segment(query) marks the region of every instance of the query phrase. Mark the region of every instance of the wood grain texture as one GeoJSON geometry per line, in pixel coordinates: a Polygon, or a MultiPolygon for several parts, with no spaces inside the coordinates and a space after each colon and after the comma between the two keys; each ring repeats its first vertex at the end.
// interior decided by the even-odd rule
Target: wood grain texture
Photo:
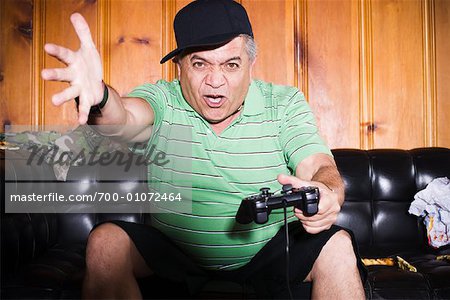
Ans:
{"type": "Polygon", "coordinates": [[[436,58],[437,106],[436,110],[437,112],[437,127],[436,131],[437,141],[437,145],[442,146],[450,147],[450,128],[449,124],[450,120],[450,41],[450,1],[446,0],[436,0],[435,3],[436,37],[436,58]]]}
{"type": "MultiPolygon", "coordinates": [[[[246,8],[251,19],[259,51],[253,77],[279,84],[295,85],[304,91],[317,117],[321,132],[331,148],[352,147],[367,149],[384,147],[408,149],[423,146],[439,146],[450,147],[450,84],[450,0],[239,0],[246,8]]],[[[176,47],[172,26],[175,13],[191,1],[184,0],[0,0],[0,115],[3,123],[24,124],[47,124],[76,125],[76,112],[73,101],[57,108],[51,104],[51,96],[66,87],[65,83],[45,82],[40,79],[40,70],[45,67],[63,67],[62,63],[44,54],[43,48],[44,42],[52,42],[76,50],[80,45],[68,17],[75,11],[82,13],[87,20],[104,63],[104,79],[124,95],[143,82],[154,82],[160,78],[171,80],[177,77],[175,65],[171,62],[159,65],[160,59],[176,47]]]]}
{"type": "MultiPolygon", "coordinates": [[[[161,58],[176,48],[176,44],[175,37],[173,31],[173,21],[175,16],[177,12],[177,1],[173,0],[168,1],[163,1],[162,6],[162,19],[163,17],[161,37],[162,41],[162,49],[161,58]]],[[[167,62],[162,65],[162,77],[166,80],[171,81],[177,77],[176,64],[171,62],[167,62]]]]}
{"type": "Polygon", "coordinates": [[[332,148],[343,147],[353,147],[358,148],[360,144],[359,127],[359,62],[358,25],[358,3],[354,1],[309,1],[307,7],[307,21],[308,55],[307,59],[308,89],[309,102],[317,117],[320,130],[325,139],[332,148]]]}
{"type": "Polygon", "coordinates": [[[294,73],[295,66],[294,55],[295,48],[294,39],[294,1],[290,0],[283,1],[263,0],[244,0],[240,2],[246,9],[250,18],[256,42],[258,46],[258,55],[253,75],[254,77],[279,84],[292,85],[296,85],[294,73]]]}
{"type": "Polygon", "coordinates": [[[436,125],[437,117],[436,104],[437,100],[436,93],[436,42],[435,2],[434,0],[422,1],[422,17],[423,39],[422,37],[423,45],[423,66],[424,74],[423,78],[424,88],[424,109],[425,113],[424,124],[424,142],[426,146],[436,146],[437,127],[436,125]]]}
{"type": "Polygon", "coordinates": [[[375,127],[373,119],[373,46],[372,23],[372,7],[370,1],[359,1],[359,17],[358,21],[359,29],[359,69],[360,73],[359,80],[359,87],[360,107],[359,111],[360,127],[360,149],[369,149],[373,148],[374,140],[374,131],[375,127]]]}
{"type": "Polygon", "coordinates": [[[162,67],[159,62],[163,54],[162,47],[162,26],[163,22],[162,7],[162,1],[129,0],[125,1],[111,1],[111,16],[110,27],[111,39],[109,40],[110,54],[109,60],[110,66],[110,83],[121,95],[125,95],[138,85],[147,82],[153,83],[162,78],[162,67]]]}
{"type": "MultiPolygon", "coordinates": [[[[93,40],[98,42],[97,9],[97,1],[91,1],[77,0],[71,1],[49,0],[43,0],[45,4],[42,9],[45,9],[43,16],[46,20],[42,20],[45,26],[42,33],[44,41],[57,44],[76,51],[79,47],[79,42],[70,20],[70,15],[75,12],[81,13],[89,24],[93,40]]],[[[43,124],[50,125],[68,125],[77,126],[77,114],[74,102],[70,101],[58,107],[54,106],[51,102],[51,96],[69,86],[67,83],[52,82],[44,82],[42,95],[44,102],[44,107],[41,113],[43,116],[43,124]]],[[[60,68],[65,65],[54,58],[47,55],[37,55],[36,59],[43,59],[43,66],[46,68],[60,68]]],[[[38,51],[43,52],[43,44],[38,51]]],[[[38,102],[38,99],[33,100],[38,102]]]]}
{"type": "Polygon", "coordinates": [[[423,64],[422,19],[422,7],[420,1],[394,0],[390,1],[372,1],[373,54],[373,85],[374,101],[373,108],[375,127],[374,144],[375,148],[391,147],[408,148],[424,146],[424,88],[423,84],[424,72],[423,64]]]}
{"type": "Polygon", "coordinates": [[[16,1],[0,1],[0,109],[1,125],[0,132],[4,132],[4,126],[9,124],[16,125],[30,125],[32,120],[31,76],[32,78],[31,67],[32,39],[33,33],[32,23],[33,9],[31,0],[18,0],[16,1]]]}

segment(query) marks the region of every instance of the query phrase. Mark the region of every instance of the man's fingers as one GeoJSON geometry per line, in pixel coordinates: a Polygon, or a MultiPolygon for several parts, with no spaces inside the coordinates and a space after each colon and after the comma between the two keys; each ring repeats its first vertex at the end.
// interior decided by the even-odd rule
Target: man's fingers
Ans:
{"type": "Polygon", "coordinates": [[[49,43],[46,43],[44,47],[45,52],[61,61],[67,65],[72,63],[74,59],[74,53],[72,50],[65,48],[64,47],[49,43]]]}
{"type": "Polygon", "coordinates": [[[89,27],[87,23],[82,15],[78,13],[73,13],[70,18],[78,37],[81,43],[81,47],[94,47],[95,49],[95,45],[92,39],[91,33],[89,27]]]}
{"type": "Polygon", "coordinates": [[[64,81],[69,82],[73,80],[74,79],[72,73],[68,68],[57,68],[53,69],[44,69],[41,71],[41,75],[44,80],[59,81],[64,81]]]}
{"type": "Polygon", "coordinates": [[[305,231],[311,234],[316,234],[329,229],[331,228],[331,225],[328,225],[320,227],[311,227],[303,225],[305,231]]]}
{"type": "Polygon", "coordinates": [[[52,102],[53,104],[58,106],[65,102],[72,100],[80,94],[80,92],[79,88],[74,86],[71,86],[65,89],[61,92],[52,96],[52,102]]]}
{"type": "Polygon", "coordinates": [[[80,124],[85,124],[88,119],[90,108],[97,96],[100,92],[92,88],[92,82],[97,83],[101,82],[102,74],[101,64],[99,55],[95,48],[89,27],[83,16],[78,13],[73,13],[70,18],[81,44],[80,51],[74,52],[69,49],[53,44],[47,44],[43,47],[47,53],[68,65],[68,68],[61,68],[45,69],[41,71],[41,75],[44,80],[59,81],[65,81],[75,85],[76,87],[72,85],[61,92],[52,97],[53,104],[59,105],[70,100],[79,95],[80,99],[78,107],[78,120],[80,124]]]}
{"type": "Polygon", "coordinates": [[[295,207],[294,212],[298,219],[303,220],[301,221],[306,220],[314,222],[322,219],[333,213],[332,211],[324,211],[322,212],[320,211],[316,214],[312,216],[305,216],[301,210],[296,208],[295,207]]]}
{"type": "Polygon", "coordinates": [[[306,217],[300,212],[302,211],[298,211],[295,215],[299,220],[302,224],[305,229],[308,233],[315,234],[328,229],[336,222],[337,218],[337,216],[330,213],[324,216],[323,215],[321,219],[311,219],[314,217],[306,217]]]}
{"type": "Polygon", "coordinates": [[[330,225],[333,224],[334,220],[329,215],[328,217],[320,220],[313,220],[315,221],[309,220],[301,220],[302,224],[305,226],[317,228],[330,225]]]}
{"type": "Polygon", "coordinates": [[[80,102],[78,108],[78,121],[80,125],[83,125],[87,123],[88,117],[90,110],[90,105],[85,101],[81,101],[84,99],[80,99],[80,102]]]}
{"type": "Polygon", "coordinates": [[[297,187],[297,188],[310,185],[310,182],[302,180],[301,179],[297,177],[284,174],[279,174],[277,178],[280,184],[284,185],[287,184],[292,184],[293,187],[297,187]]]}

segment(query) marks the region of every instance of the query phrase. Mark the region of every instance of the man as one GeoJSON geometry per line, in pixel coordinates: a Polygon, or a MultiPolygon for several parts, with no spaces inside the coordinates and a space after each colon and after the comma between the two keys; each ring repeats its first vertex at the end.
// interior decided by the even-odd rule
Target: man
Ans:
{"type": "MultiPolygon", "coordinates": [[[[162,139],[173,140],[171,126],[177,125],[192,129],[190,173],[173,164],[173,168],[151,169],[149,174],[165,184],[175,184],[167,179],[186,173],[192,182],[192,213],[176,212],[152,215],[152,227],[122,222],[109,222],[96,227],[89,237],[86,255],[87,270],[82,295],[87,298],[107,297],[141,298],[136,279],[155,273],[165,279],[184,283],[193,291],[206,278],[219,278],[252,284],[260,295],[268,297],[287,297],[283,240],[283,214],[272,213],[268,224],[242,226],[235,223],[234,216],[242,198],[255,193],[264,185],[278,190],[281,184],[291,184],[295,187],[318,186],[321,196],[318,215],[307,217],[297,208],[289,226],[291,249],[289,271],[291,283],[313,282],[313,298],[364,298],[361,276],[364,272],[354,251],[352,239],[348,232],[334,225],[344,199],[344,187],[330,152],[318,135],[314,119],[302,94],[294,88],[278,86],[251,79],[256,53],[252,30],[246,11],[240,4],[230,0],[199,0],[188,5],[176,15],[174,27],[178,47],[161,60],[161,64],[171,59],[177,64],[179,79],[172,82],[163,81],[138,87],[127,97],[122,98],[110,87],[103,83],[101,61],[85,21],[80,14],[71,15],[71,20],[81,42],[81,48],[75,52],[56,45],[46,44],[45,51],[67,64],[68,68],[42,70],[43,79],[69,82],[71,86],[51,98],[56,106],[79,96],[79,124],[121,125],[100,129],[102,134],[127,140],[154,143],[162,139]]],[[[169,153],[175,161],[184,155],[169,153]]]]}

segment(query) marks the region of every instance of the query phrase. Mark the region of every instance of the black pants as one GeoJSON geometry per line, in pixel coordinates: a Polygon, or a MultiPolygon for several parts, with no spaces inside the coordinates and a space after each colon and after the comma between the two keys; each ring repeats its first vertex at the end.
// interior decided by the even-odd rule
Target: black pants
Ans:
{"type": "MultiPolygon", "coordinates": [[[[159,231],[151,226],[123,221],[109,221],[123,229],[131,238],[151,270],[166,283],[173,283],[173,288],[186,291],[191,295],[195,295],[202,288],[204,284],[210,280],[232,281],[245,285],[252,285],[259,298],[289,298],[286,279],[285,229],[284,225],[275,236],[257,253],[249,263],[235,270],[227,271],[213,271],[205,270],[196,265],[194,261],[181,250],[167,237],[159,231]]],[[[290,285],[295,286],[302,282],[312,269],[314,263],[319,255],[322,248],[333,235],[341,230],[346,230],[351,236],[362,281],[366,280],[367,272],[360,259],[353,234],[349,230],[334,225],[330,229],[317,234],[310,234],[305,231],[300,222],[295,221],[288,224],[290,247],[290,261],[289,265],[290,285]]],[[[167,293],[167,284],[163,284],[164,288],[167,293]]]]}

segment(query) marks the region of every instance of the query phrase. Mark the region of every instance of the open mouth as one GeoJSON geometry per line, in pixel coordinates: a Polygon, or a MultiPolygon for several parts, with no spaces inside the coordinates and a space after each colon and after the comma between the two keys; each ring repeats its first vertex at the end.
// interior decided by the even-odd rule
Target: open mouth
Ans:
{"type": "Polygon", "coordinates": [[[213,107],[220,107],[224,102],[226,98],[222,95],[211,94],[207,95],[203,95],[205,96],[203,97],[208,106],[213,107]]]}

